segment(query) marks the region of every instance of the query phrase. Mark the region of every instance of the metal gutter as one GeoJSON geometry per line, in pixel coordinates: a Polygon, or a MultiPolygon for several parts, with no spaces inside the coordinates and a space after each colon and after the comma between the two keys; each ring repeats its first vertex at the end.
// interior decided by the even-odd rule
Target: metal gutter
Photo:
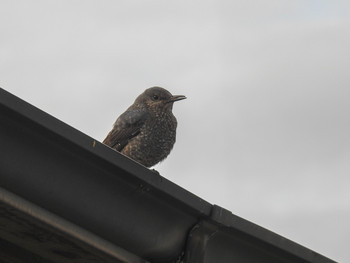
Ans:
{"type": "Polygon", "coordinates": [[[166,179],[154,171],[150,170],[7,92],[0,88],[0,143],[2,150],[0,161],[0,221],[11,227],[0,227],[0,251],[15,251],[7,257],[16,257],[16,250],[27,254],[26,262],[62,262],[62,257],[66,257],[66,262],[86,262],[95,256],[95,262],[174,262],[181,258],[185,262],[253,262],[301,262],[330,263],[334,261],[239,217],[220,207],[209,203],[166,179]],[[42,240],[63,240],[57,243],[61,251],[60,255],[54,253],[48,254],[44,242],[33,242],[38,237],[34,234],[39,228],[42,240]],[[32,233],[33,240],[22,238],[25,231],[32,233]]]}

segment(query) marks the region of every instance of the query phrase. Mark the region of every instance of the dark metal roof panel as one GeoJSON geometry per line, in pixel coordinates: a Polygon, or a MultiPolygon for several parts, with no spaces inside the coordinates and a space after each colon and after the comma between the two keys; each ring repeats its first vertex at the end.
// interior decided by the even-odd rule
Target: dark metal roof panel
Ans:
{"type": "MultiPolygon", "coordinates": [[[[0,144],[2,148],[2,155],[0,159],[0,190],[16,200],[22,200],[29,207],[36,207],[36,216],[28,214],[28,210],[18,209],[14,202],[4,202],[11,199],[0,199],[7,211],[11,208],[19,215],[25,218],[30,217],[34,224],[42,223],[51,226],[47,231],[54,234],[59,231],[81,246],[85,241],[85,245],[110,256],[106,251],[101,250],[101,244],[106,244],[122,255],[128,255],[120,262],[134,262],[138,260],[148,260],[154,262],[173,262],[185,251],[185,262],[216,262],[215,257],[224,252],[227,261],[222,258],[221,262],[227,262],[240,256],[250,258],[252,253],[267,259],[253,262],[272,262],[277,257],[283,262],[334,262],[291,241],[236,216],[221,207],[212,205],[150,170],[36,108],[0,88],[0,144]],[[80,239],[73,235],[75,225],[78,233],[85,232],[86,239],[80,239]],[[61,225],[63,229],[54,224],[56,220],[60,222],[69,222],[61,225]],[[239,253],[233,247],[241,247],[246,248],[239,253]],[[52,219],[45,219],[45,215],[52,219]]],[[[10,240],[6,239],[1,241],[9,245],[10,240]]],[[[116,253],[115,260],[121,260],[116,253]]],[[[29,249],[22,243],[22,248],[29,249]]],[[[0,230],[5,234],[7,229],[0,230]]],[[[19,244],[12,242],[13,247],[19,244]]]]}
{"type": "Polygon", "coordinates": [[[125,262],[134,263],[145,263],[145,260],[111,243],[60,217],[47,211],[0,187],[0,256],[1,262],[63,262],[86,263],[90,262],[121,263],[125,262]]]}

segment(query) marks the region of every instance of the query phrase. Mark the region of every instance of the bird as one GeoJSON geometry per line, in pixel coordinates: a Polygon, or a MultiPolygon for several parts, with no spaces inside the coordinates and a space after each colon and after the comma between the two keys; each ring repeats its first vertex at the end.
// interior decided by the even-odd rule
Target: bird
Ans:
{"type": "Polygon", "coordinates": [[[116,150],[124,155],[149,168],[162,161],[167,157],[173,148],[176,138],[177,121],[172,112],[173,103],[187,98],[183,95],[173,95],[167,90],[161,87],[156,86],[147,89],[137,97],[133,104],[123,113],[116,120],[111,131],[110,131],[102,143],[116,150]]]}

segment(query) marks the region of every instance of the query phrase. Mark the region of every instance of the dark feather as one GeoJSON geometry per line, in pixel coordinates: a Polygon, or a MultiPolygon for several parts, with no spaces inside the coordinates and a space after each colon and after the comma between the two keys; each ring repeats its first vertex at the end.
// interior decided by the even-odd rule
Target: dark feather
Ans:
{"type": "Polygon", "coordinates": [[[103,143],[118,151],[120,151],[125,147],[129,141],[131,139],[139,134],[142,127],[147,118],[148,114],[145,110],[128,110],[122,114],[117,120],[114,125],[113,129],[112,129],[104,140],[103,143]]]}

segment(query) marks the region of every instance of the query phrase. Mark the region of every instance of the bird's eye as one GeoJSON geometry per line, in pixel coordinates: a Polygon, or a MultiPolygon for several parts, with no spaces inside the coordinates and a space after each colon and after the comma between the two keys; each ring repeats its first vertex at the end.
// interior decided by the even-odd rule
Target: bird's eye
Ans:
{"type": "Polygon", "coordinates": [[[159,98],[158,95],[153,95],[153,99],[156,100],[160,99],[159,98]]]}

